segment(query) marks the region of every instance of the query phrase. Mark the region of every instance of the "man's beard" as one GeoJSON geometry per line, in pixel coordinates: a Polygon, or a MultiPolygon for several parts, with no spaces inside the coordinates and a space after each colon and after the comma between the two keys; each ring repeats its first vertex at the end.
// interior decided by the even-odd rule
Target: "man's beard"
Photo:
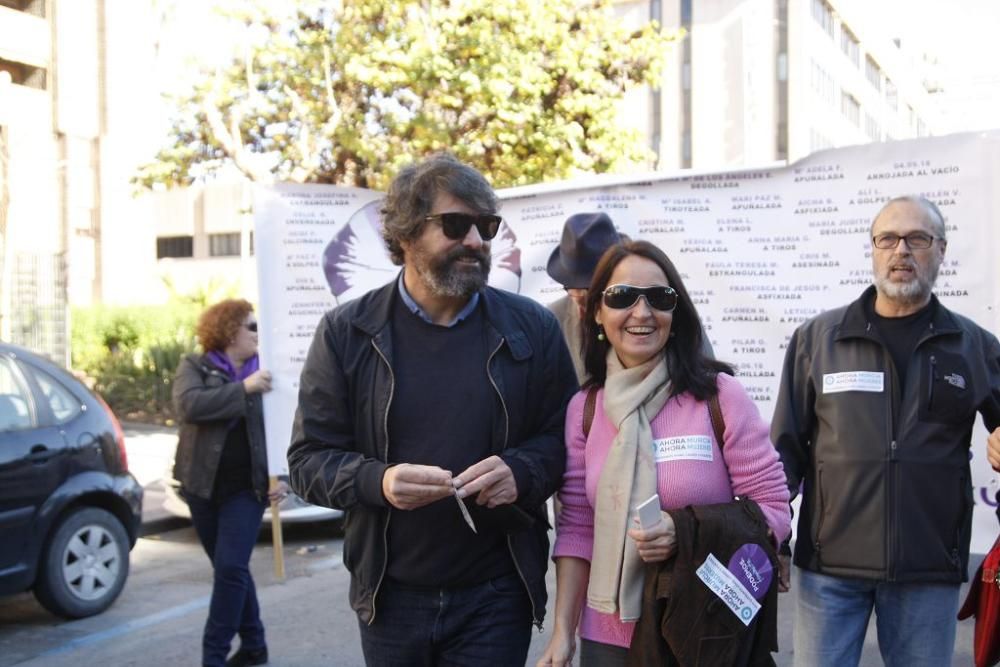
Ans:
{"type": "Polygon", "coordinates": [[[914,279],[904,283],[893,282],[888,275],[877,278],[875,282],[877,290],[892,300],[907,305],[920,305],[929,298],[939,272],[939,263],[927,267],[927,276],[921,276],[918,266],[914,269],[914,279]]]}
{"type": "Polygon", "coordinates": [[[484,244],[479,251],[461,246],[456,247],[443,256],[435,257],[424,254],[421,250],[417,254],[415,267],[426,283],[431,292],[441,297],[454,298],[466,298],[479,291],[486,285],[489,274],[491,262],[490,250],[488,244],[484,244]],[[476,260],[478,267],[457,264],[463,258],[471,258],[476,260]]]}

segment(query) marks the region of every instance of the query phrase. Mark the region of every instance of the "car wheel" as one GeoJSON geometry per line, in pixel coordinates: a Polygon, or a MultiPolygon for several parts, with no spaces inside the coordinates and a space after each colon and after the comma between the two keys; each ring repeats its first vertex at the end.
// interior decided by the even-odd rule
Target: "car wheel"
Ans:
{"type": "Polygon", "coordinates": [[[61,521],[49,540],[41,559],[35,594],[40,603],[52,613],[69,618],[80,618],[96,614],[107,608],[117,597],[123,588],[129,570],[129,550],[128,537],[122,524],[114,515],[102,509],[92,507],[77,510],[68,515],[61,521]]]}

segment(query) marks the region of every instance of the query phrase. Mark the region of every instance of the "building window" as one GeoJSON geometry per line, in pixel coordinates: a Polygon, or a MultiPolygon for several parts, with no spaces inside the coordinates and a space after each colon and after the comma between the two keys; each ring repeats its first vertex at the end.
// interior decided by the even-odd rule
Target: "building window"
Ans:
{"type": "Polygon", "coordinates": [[[881,137],[881,130],[879,125],[875,118],[870,113],[865,113],[865,132],[871,141],[880,141],[881,137]]]}
{"type": "Polygon", "coordinates": [[[693,16],[693,0],[681,0],[680,7],[681,27],[687,32],[681,43],[682,81],[681,102],[681,129],[682,133],[680,163],[681,168],[692,168],[693,155],[692,142],[692,117],[691,66],[692,62],[691,35],[693,16]]]}
{"type": "Polygon", "coordinates": [[[811,60],[811,86],[820,98],[833,106],[835,98],[835,87],[833,79],[815,60],[811,60]]]}
{"type": "Polygon", "coordinates": [[[834,20],[832,10],[828,4],[823,0],[812,0],[812,13],[813,17],[823,30],[833,39],[834,34],[834,20]]]}
{"type": "Polygon", "coordinates": [[[776,0],[775,9],[775,29],[776,73],[775,92],[776,116],[775,158],[779,160],[787,160],[788,156],[788,0],[776,0]]]}
{"type": "Polygon", "coordinates": [[[209,234],[209,254],[213,257],[221,257],[240,256],[240,249],[241,241],[239,232],[232,233],[209,234]]]}
{"type": "Polygon", "coordinates": [[[170,258],[188,258],[193,257],[193,236],[172,236],[170,237],[157,237],[157,259],[170,258]]]}
{"type": "Polygon", "coordinates": [[[880,91],[882,90],[881,71],[877,63],[869,56],[867,56],[865,69],[866,77],[876,90],[880,91]]]}
{"type": "Polygon", "coordinates": [[[37,67],[23,63],[7,60],[0,58],[0,72],[5,72],[9,74],[11,83],[41,90],[45,90],[47,85],[47,73],[45,68],[37,67]]]}
{"type": "Polygon", "coordinates": [[[844,116],[856,126],[860,126],[860,105],[857,99],[848,93],[842,91],[841,104],[841,110],[844,116]]]}
{"type": "Polygon", "coordinates": [[[810,152],[814,152],[832,147],[832,142],[822,132],[815,128],[811,128],[810,135],[810,145],[811,147],[810,152]]]}
{"type": "Polygon", "coordinates": [[[858,40],[846,26],[841,25],[841,48],[848,59],[854,66],[860,68],[860,49],[858,40]]]}
{"type": "Polygon", "coordinates": [[[885,90],[887,103],[893,111],[898,111],[898,91],[895,84],[886,77],[886,86],[885,90]]]}

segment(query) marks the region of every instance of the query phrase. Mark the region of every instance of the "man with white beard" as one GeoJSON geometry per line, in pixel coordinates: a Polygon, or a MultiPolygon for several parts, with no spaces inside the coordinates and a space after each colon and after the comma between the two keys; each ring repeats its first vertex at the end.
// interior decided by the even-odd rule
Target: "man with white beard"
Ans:
{"type": "Polygon", "coordinates": [[[793,498],[803,491],[794,558],[798,591],[794,652],[796,665],[858,665],[871,611],[875,610],[880,651],[886,665],[938,665],[951,664],[960,584],[966,580],[973,506],[970,465],[971,431],[978,411],[988,429],[987,458],[994,469],[1000,470],[1000,341],[993,335],[942,305],[931,292],[947,247],[944,218],[936,205],[923,197],[908,196],[891,199],[876,216],[871,228],[873,285],[850,305],[823,313],[795,330],[788,346],[771,433],[782,459],[793,498]]]}

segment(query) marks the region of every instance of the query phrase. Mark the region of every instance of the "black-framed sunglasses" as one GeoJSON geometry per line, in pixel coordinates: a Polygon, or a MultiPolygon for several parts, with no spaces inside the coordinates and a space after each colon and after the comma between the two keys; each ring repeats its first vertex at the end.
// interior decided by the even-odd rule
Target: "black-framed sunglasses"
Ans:
{"type": "Polygon", "coordinates": [[[885,233],[874,236],[872,240],[875,247],[879,249],[893,249],[897,247],[900,240],[905,240],[909,249],[929,249],[938,237],[922,232],[915,232],[902,236],[892,233],[885,233]]]}
{"type": "Polygon", "coordinates": [[[425,220],[439,222],[446,237],[452,240],[460,240],[465,238],[471,228],[474,224],[480,236],[485,241],[493,239],[498,232],[502,219],[499,215],[491,214],[473,214],[457,212],[449,212],[425,216],[425,220]]]}
{"type": "Polygon", "coordinates": [[[639,287],[623,284],[616,284],[606,288],[603,293],[603,301],[606,306],[615,309],[626,309],[632,307],[638,300],[640,296],[644,297],[651,308],[667,312],[673,311],[677,304],[678,298],[677,292],[673,288],[664,286],[639,287]]]}
{"type": "Polygon", "coordinates": [[[255,321],[247,323],[243,326],[250,332],[257,333],[258,329],[258,323],[255,321]]]}

